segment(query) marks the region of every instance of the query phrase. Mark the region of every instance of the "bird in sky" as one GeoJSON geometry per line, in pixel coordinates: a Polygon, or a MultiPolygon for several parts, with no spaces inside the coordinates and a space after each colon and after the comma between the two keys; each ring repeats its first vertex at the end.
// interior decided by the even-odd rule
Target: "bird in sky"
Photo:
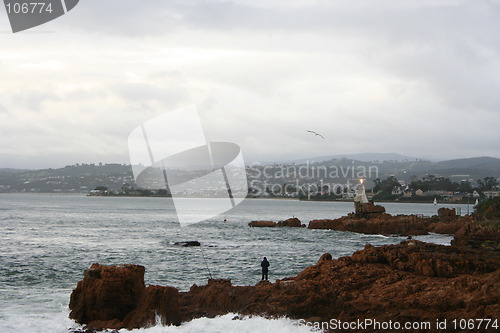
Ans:
{"type": "Polygon", "coordinates": [[[307,132],[315,134],[316,136],[320,136],[321,138],[325,139],[324,136],[323,136],[320,134],[316,132],[311,130],[307,130],[307,132]]]}

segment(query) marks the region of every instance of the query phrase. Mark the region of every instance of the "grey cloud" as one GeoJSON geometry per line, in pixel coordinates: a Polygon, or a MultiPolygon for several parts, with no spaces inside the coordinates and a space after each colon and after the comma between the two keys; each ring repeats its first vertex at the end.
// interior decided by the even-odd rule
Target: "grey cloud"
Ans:
{"type": "Polygon", "coordinates": [[[127,82],[125,83],[116,83],[111,89],[113,90],[121,97],[128,100],[139,101],[146,101],[151,100],[168,101],[184,99],[187,93],[183,88],[173,84],[170,86],[163,86],[163,87],[151,84],[134,82],[127,82]]]}
{"type": "Polygon", "coordinates": [[[160,35],[184,28],[221,29],[227,32],[236,29],[271,32],[277,30],[288,32],[299,31],[315,31],[320,32],[333,29],[346,33],[359,32],[375,36],[386,36],[403,41],[408,38],[423,38],[444,35],[451,33],[481,33],[498,18],[499,3],[484,1],[467,1],[462,5],[432,5],[415,2],[415,6],[405,6],[404,4],[388,6],[381,2],[375,4],[368,2],[358,6],[356,1],[349,4],[325,3],[293,7],[273,6],[271,0],[266,7],[226,1],[145,1],[121,0],[119,1],[89,1],[80,3],[71,20],[67,19],[64,23],[85,30],[89,33],[96,33],[100,34],[108,32],[126,35],[160,35]]]}
{"type": "MultiPolygon", "coordinates": [[[[86,0],[53,24],[59,29],[68,29],[65,34],[54,34],[54,44],[43,44],[35,38],[22,48],[12,40],[1,47],[29,62],[38,55],[70,58],[63,45],[74,43],[75,62],[68,60],[54,78],[57,94],[50,91],[51,86],[39,87],[37,72],[21,77],[14,66],[4,73],[5,62],[12,63],[18,60],[6,59],[0,69],[5,82],[12,80],[16,85],[5,85],[3,103],[22,120],[7,122],[3,125],[14,141],[22,131],[27,149],[38,144],[47,155],[57,157],[47,142],[57,131],[61,151],[68,152],[68,163],[94,161],[101,156],[126,156],[126,137],[131,129],[154,116],[188,104],[197,103],[210,139],[240,143],[248,158],[270,160],[365,151],[395,151],[419,157],[456,157],[483,155],[500,156],[498,145],[500,134],[496,128],[499,121],[500,83],[498,60],[500,49],[499,1],[342,1],[302,2],[302,6],[283,5],[284,1],[239,2],[203,1],[139,1],[124,0],[94,1],[86,0]],[[308,127],[322,133],[330,140],[319,143],[303,135],[308,127]],[[25,109],[51,111],[44,113],[30,113],[25,109]],[[54,109],[48,110],[44,104],[53,101],[54,109]],[[30,128],[21,122],[34,120],[30,128]],[[46,131],[37,130],[38,122],[46,131]],[[23,86],[27,91],[12,90],[23,86]]],[[[32,151],[19,149],[19,155],[30,155],[32,151]]],[[[48,82],[51,78],[44,77],[39,82],[48,82]]]]}
{"type": "Polygon", "coordinates": [[[104,35],[109,34],[114,35],[137,36],[164,34],[175,29],[177,25],[176,12],[172,7],[172,2],[166,1],[143,1],[139,2],[130,0],[121,0],[117,1],[83,1],[71,12],[66,15],[73,15],[59,24],[91,34],[104,35]]]}
{"type": "Polygon", "coordinates": [[[86,100],[91,99],[95,99],[99,98],[103,99],[109,96],[109,92],[105,89],[99,88],[100,87],[90,88],[83,88],[79,87],[77,88],[72,90],[65,93],[63,96],[64,99],[68,99],[74,101],[86,100]]]}
{"type": "Polygon", "coordinates": [[[433,48],[411,48],[400,51],[396,50],[386,56],[384,60],[378,63],[380,68],[384,68],[390,73],[408,81],[419,81],[429,87],[431,94],[435,94],[448,105],[455,108],[468,108],[473,107],[494,108],[500,104],[500,97],[496,92],[500,91],[500,77],[490,74],[494,71],[497,62],[494,57],[480,59],[479,56],[473,60],[462,55],[467,51],[466,47],[461,51],[438,46],[433,48]]]}
{"type": "Polygon", "coordinates": [[[41,110],[44,103],[48,101],[57,101],[61,99],[58,96],[50,92],[39,89],[35,90],[31,90],[25,89],[26,90],[19,91],[13,94],[12,100],[16,101],[20,104],[25,106],[28,110],[33,111],[37,111],[41,110]]]}

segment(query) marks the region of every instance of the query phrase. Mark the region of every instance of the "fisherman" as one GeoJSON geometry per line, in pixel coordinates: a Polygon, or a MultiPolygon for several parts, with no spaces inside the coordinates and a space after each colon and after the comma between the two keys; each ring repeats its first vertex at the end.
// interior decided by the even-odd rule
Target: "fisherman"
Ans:
{"type": "Polygon", "coordinates": [[[270,264],[266,257],[264,257],[261,263],[262,271],[262,280],[268,280],[268,268],[270,265],[270,264]]]}

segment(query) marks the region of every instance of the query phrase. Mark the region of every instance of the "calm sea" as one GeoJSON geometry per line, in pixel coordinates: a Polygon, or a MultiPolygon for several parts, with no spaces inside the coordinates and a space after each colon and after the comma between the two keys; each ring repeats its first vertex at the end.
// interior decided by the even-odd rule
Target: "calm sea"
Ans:
{"type": "MultiPolygon", "coordinates": [[[[337,257],[348,255],[370,243],[374,245],[392,244],[402,241],[405,237],[389,237],[323,230],[310,230],[306,228],[250,228],[246,225],[253,220],[268,220],[279,221],[294,216],[306,223],[311,219],[336,218],[353,211],[353,204],[346,202],[323,202],[263,199],[248,199],[229,212],[201,223],[179,227],[171,200],[164,198],[141,198],[89,197],[78,195],[19,194],[0,194],[0,332],[37,332],[66,333],[69,328],[79,328],[77,324],[68,319],[68,304],[71,291],[82,278],[83,271],[95,262],[108,265],[128,263],[146,266],[146,284],[170,285],[185,291],[193,284],[205,284],[210,274],[215,278],[230,278],[234,285],[254,285],[260,280],[260,260],[266,255],[270,262],[270,280],[295,275],[308,266],[314,264],[323,253],[328,252],[337,257]],[[202,247],[178,247],[174,242],[196,240],[202,242],[202,247]]],[[[298,326],[295,321],[286,319],[272,320],[256,317],[241,321],[231,321],[232,314],[212,319],[202,318],[178,327],[155,327],[138,331],[145,332],[220,332],[224,331],[255,332],[267,331],[282,332],[309,332],[308,328],[298,326]]],[[[467,212],[467,205],[397,204],[384,204],[390,214],[414,214],[435,215],[438,207],[461,208],[463,214],[467,212]]],[[[441,244],[450,244],[451,236],[431,235],[414,238],[441,244]]]]}

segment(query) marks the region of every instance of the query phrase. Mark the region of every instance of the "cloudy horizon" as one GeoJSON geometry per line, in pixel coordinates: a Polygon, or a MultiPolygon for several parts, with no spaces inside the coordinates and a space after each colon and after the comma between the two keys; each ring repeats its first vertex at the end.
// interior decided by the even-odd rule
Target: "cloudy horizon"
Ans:
{"type": "Polygon", "coordinates": [[[0,126],[2,137],[0,148],[0,168],[35,168],[58,167],[80,163],[129,163],[127,139],[132,130],[149,119],[185,106],[195,105],[201,117],[206,137],[211,141],[237,142],[247,161],[274,161],[359,153],[397,153],[413,157],[437,160],[483,156],[500,157],[498,124],[500,119],[500,0],[471,1],[438,0],[428,1],[314,1],[308,0],[174,1],[86,0],[62,17],[30,30],[12,34],[4,7],[0,11],[0,126]],[[306,130],[320,132],[324,139],[306,130]]]}

